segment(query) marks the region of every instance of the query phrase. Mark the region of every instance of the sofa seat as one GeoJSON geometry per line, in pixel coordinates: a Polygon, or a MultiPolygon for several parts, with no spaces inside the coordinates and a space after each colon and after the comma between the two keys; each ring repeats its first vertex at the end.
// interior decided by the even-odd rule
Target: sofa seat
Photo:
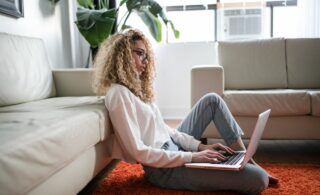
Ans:
{"type": "Polygon", "coordinates": [[[311,101],[312,105],[311,104],[312,115],[314,116],[318,116],[319,118],[320,114],[320,91],[318,90],[312,90],[307,93],[309,93],[311,97],[311,101]]]}
{"type": "Polygon", "coordinates": [[[256,116],[263,111],[269,108],[272,110],[271,116],[289,116],[306,115],[311,114],[311,101],[310,94],[306,90],[277,89],[273,90],[225,90],[223,97],[230,109],[234,116],[256,116]]]}
{"type": "Polygon", "coordinates": [[[61,97],[57,98],[51,98],[38,101],[3,107],[0,108],[0,167],[4,168],[1,172],[0,183],[1,188],[0,192],[9,192],[13,194],[25,194],[58,171],[67,165],[85,151],[105,139],[111,132],[107,115],[106,109],[103,103],[103,98],[91,97],[61,97]]]}

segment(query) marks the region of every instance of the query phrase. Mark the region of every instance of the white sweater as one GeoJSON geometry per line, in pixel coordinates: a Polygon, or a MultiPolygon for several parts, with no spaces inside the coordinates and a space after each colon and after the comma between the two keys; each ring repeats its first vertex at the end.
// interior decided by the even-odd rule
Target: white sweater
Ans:
{"type": "Polygon", "coordinates": [[[155,167],[174,167],[181,166],[188,162],[191,162],[192,156],[192,151],[197,151],[200,142],[192,137],[175,129],[169,127],[164,121],[159,110],[155,104],[147,104],[142,101],[127,88],[118,84],[112,84],[105,97],[105,105],[109,112],[109,116],[113,127],[114,133],[112,149],[112,158],[124,160],[131,163],[138,162],[144,165],[155,167]],[[179,151],[167,151],[160,148],[164,143],[170,140],[170,137],[185,150],[189,152],[179,151]]]}

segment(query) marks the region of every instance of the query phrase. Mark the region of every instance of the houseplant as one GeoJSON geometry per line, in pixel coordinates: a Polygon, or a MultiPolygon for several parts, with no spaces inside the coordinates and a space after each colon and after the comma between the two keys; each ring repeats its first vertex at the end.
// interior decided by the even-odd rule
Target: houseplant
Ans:
{"type": "MultiPolygon", "coordinates": [[[[77,19],[76,24],[80,32],[83,36],[88,42],[92,48],[97,48],[103,40],[115,32],[123,30],[130,27],[126,23],[128,19],[133,12],[137,13],[138,15],[147,26],[153,37],[156,41],[160,42],[162,39],[162,25],[161,20],[166,26],[169,24],[176,38],[180,37],[179,36],[179,31],[175,29],[173,23],[166,16],[161,6],[154,0],[122,0],[118,6],[110,6],[111,0],[78,0],[77,19]],[[128,10],[118,24],[116,21],[119,11],[119,10],[121,6],[126,6],[128,10]]],[[[114,5],[116,0],[113,0],[114,5]]]]}

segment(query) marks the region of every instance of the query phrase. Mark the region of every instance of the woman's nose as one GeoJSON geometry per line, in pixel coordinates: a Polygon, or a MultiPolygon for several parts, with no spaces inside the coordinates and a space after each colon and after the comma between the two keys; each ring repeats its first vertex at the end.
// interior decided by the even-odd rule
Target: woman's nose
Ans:
{"type": "Polygon", "coordinates": [[[142,63],[144,66],[145,67],[148,63],[148,59],[146,57],[142,62],[142,63]]]}

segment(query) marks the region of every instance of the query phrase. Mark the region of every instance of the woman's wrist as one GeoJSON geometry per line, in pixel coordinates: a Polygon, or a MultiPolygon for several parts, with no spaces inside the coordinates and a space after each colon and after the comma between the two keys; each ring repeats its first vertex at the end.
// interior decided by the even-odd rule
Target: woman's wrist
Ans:
{"type": "Polygon", "coordinates": [[[205,145],[201,143],[200,143],[198,147],[198,151],[202,151],[206,149],[206,145],[205,145]]]}

